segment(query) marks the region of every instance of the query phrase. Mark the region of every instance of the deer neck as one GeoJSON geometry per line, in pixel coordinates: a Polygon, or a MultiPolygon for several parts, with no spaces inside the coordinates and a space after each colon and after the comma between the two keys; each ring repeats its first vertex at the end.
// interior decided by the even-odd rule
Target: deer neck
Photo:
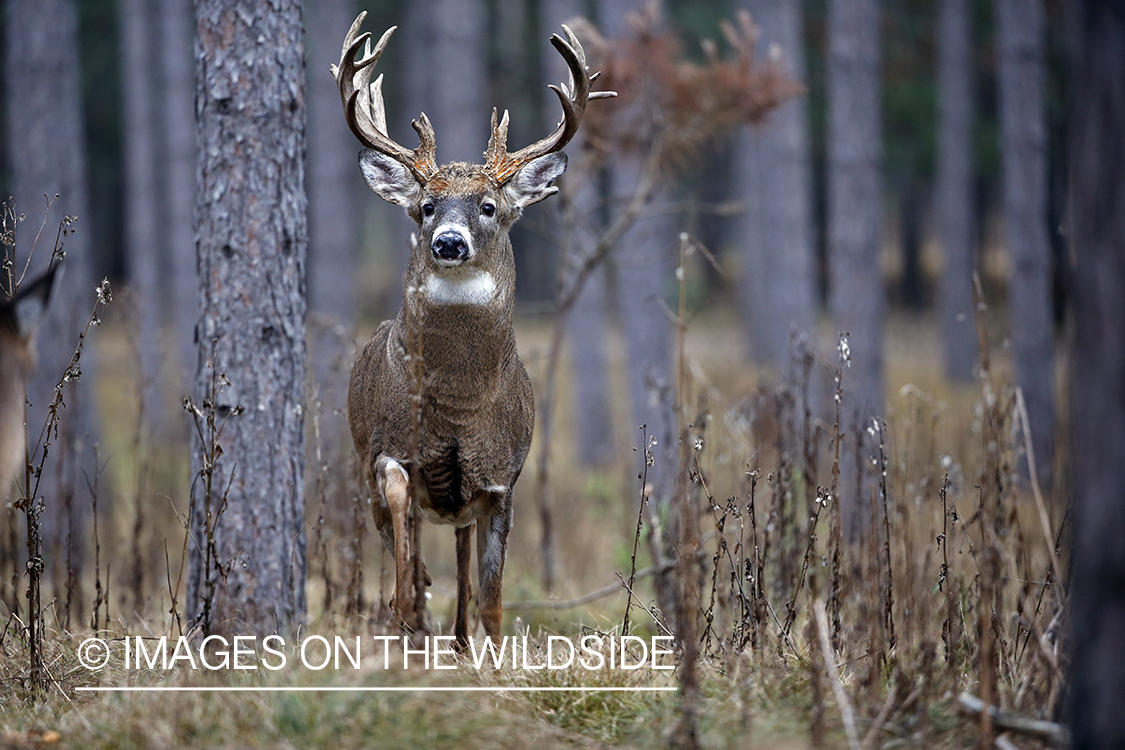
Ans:
{"type": "Polygon", "coordinates": [[[518,362],[512,319],[514,300],[513,271],[476,268],[443,269],[439,272],[424,268],[408,275],[403,307],[398,322],[404,347],[409,352],[420,344],[424,375],[424,390],[433,397],[458,403],[490,400],[504,384],[518,362]]]}

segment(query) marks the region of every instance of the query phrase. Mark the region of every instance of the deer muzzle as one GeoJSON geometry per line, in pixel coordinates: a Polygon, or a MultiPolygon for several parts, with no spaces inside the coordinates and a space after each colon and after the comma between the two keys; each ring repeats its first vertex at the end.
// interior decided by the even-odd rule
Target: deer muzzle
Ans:
{"type": "Polygon", "coordinates": [[[454,230],[447,230],[436,233],[431,245],[431,250],[435,259],[443,265],[458,265],[471,257],[472,253],[471,243],[461,232],[454,230]]]}

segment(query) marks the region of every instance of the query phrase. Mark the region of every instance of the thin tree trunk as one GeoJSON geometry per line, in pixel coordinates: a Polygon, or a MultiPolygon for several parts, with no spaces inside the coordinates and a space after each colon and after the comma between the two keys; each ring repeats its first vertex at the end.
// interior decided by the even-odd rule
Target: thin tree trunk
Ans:
{"type": "Polygon", "coordinates": [[[161,157],[157,163],[160,186],[160,238],[163,249],[161,270],[166,293],[162,323],[172,344],[168,353],[169,361],[164,373],[169,382],[162,393],[176,402],[192,389],[191,376],[197,357],[195,330],[199,315],[199,299],[196,278],[196,259],[193,212],[195,199],[196,161],[194,122],[195,87],[192,46],[191,4],[183,0],[159,0],[158,20],[160,41],[159,53],[162,88],[159,129],[161,157]]]}
{"type": "Polygon", "coordinates": [[[487,86],[486,81],[487,41],[485,9],[483,0],[433,0],[433,36],[428,42],[427,67],[430,73],[433,96],[426,106],[432,108],[431,118],[436,132],[441,133],[439,163],[458,161],[480,163],[489,133],[487,115],[480,104],[486,101],[487,86]]]}
{"type": "MultiPolygon", "coordinates": [[[[791,333],[812,334],[815,317],[815,262],[813,258],[808,127],[805,97],[796,97],[783,102],[755,132],[743,128],[736,163],[736,188],[748,204],[750,213],[743,216],[736,230],[736,239],[746,250],[741,291],[753,358],[780,373],[787,362],[791,333]]],[[[784,0],[762,0],[744,3],[761,29],[757,50],[768,56],[775,45],[781,52],[785,73],[800,81],[804,76],[801,10],[799,4],[784,0]]]]}
{"type": "MultiPolygon", "coordinates": [[[[570,314],[568,323],[573,371],[572,412],[576,428],[574,436],[579,462],[586,467],[606,466],[613,461],[615,445],[608,395],[608,374],[605,353],[607,326],[606,278],[604,269],[599,268],[588,277],[570,314]]],[[[572,284],[572,270],[580,259],[590,255],[601,232],[601,199],[599,175],[581,168],[580,155],[584,147],[584,138],[581,131],[567,150],[572,156],[570,171],[564,178],[567,191],[561,226],[563,252],[559,270],[561,287],[565,288],[572,284]]],[[[556,50],[546,40],[553,34],[561,34],[560,25],[581,15],[581,3],[572,0],[568,2],[554,2],[541,9],[543,63],[549,79],[556,82],[565,80],[565,67],[556,50]]],[[[552,130],[560,118],[558,98],[545,87],[544,132],[552,130]]]]}
{"type": "MultiPolygon", "coordinates": [[[[210,630],[293,633],[305,616],[304,452],[306,199],[304,189],[305,114],[301,4],[296,0],[267,2],[263,0],[199,0],[197,4],[197,133],[200,148],[196,219],[201,309],[197,404],[212,398],[217,419],[225,425],[219,442],[224,450],[214,463],[210,497],[195,497],[192,535],[204,549],[193,546],[188,617],[197,618],[210,608],[210,630]],[[204,528],[209,522],[214,530],[214,552],[204,528]],[[211,364],[221,378],[213,394],[211,364]],[[213,602],[200,600],[213,587],[213,602]]],[[[194,465],[199,473],[207,446],[196,443],[194,465]]]]}
{"type": "Polygon", "coordinates": [[[938,84],[939,88],[938,159],[936,181],[936,219],[938,240],[944,255],[944,268],[940,283],[939,300],[947,377],[962,382],[971,380],[973,367],[978,359],[972,304],[972,276],[975,265],[975,228],[974,224],[972,148],[973,102],[972,65],[968,0],[942,0],[939,24],[938,84]]]}
{"type": "MultiPolygon", "coordinates": [[[[842,412],[848,416],[841,428],[848,432],[869,427],[871,419],[882,416],[884,409],[883,342],[885,291],[880,265],[881,207],[879,78],[879,6],[877,0],[831,0],[829,14],[828,231],[831,305],[836,331],[848,334],[851,365],[844,373],[845,394],[842,412]]],[[[852,537],[866,526],[868,502],[848,490],[856,483],[845,476],[840,485],[846,527],[852,537]]],[[[857,463],[847,457],[842,463],[846,475],[857,463]]]]}
{"type": "Polygon", "coordinates": [[[997,0],[996,9],[999,63],[999,108],[1002,146],[1005,231],[1013,268],[1009,284],[1009,314],[1015,375],[1026,399],[1033,447],[1040,480],[1045,483],[1051,476],[1054,435],[1053,380],[1054,356],[1050,247],[1047,228],[1047,188],[1046,119],[1043,60],[1045,31],[1043,0],[997,0]]]}
{"type": "MultiPolygon", "coordinates": [[[[95,300],[85,157],[85,136],[79,80],[77,13],[73,0],[8,0],[6,4],[7,106],[11,191],[17,212],[27,216],[15,235],[21,254],[30,252],[37,233],[44,227],[31,264],[31,276],[46,268],[62,216],[77,216],[73,232],[64,238],[66,271],[56,283],[53,302],[37,336],[39,363],[26,389],[29,402],[27,422],[33,440],[45,423],[55,387],[66,369],[95,300]],[[53,201],[53,209],[44,221],[47,201],[53,201]]],[[[96,471],[88,448],[96,439],[92,396],[96,380],[93,341],[87,340],[83,352],[81,381],[67,388],[59,435],[46,462],[39,488],[46,506],[44,518],[44,550],[62,555],[68,528],[74,527],[70,552],[73,566],[81,566],[89,504],[84,486],[80,501],[74,501],[84,473],[92,480],[96,471]]],[[[59,601],[75,607],[68,592],[56,591],[59,601]]],[[[56,563],[48,558],[47,569],[56,563]]]]}
{"type": "Polygon", "coordinates": [[[154,32],[156,23],[155,3],[151,0],[122,0],[118,7],[122,47],[122,70],[124,85],[124,193],[125,253],[138,330],[138,349],[145,354],[140,359],[143,427],[152,437],[161,434],[169,416],[160,388],[162,364],[168,354],[160,334],[163,302],[168,295],[161,287],[160,251],[163,247],[158,234],[158,218],[160,207],[157,172],[157,147],[156,56],[158,37],[154,32]]]}
{"type": "MultiPolygon", "coordinates": [[[[652,215],[639,218],[620,238],[609,257],[618,283],[613,295],[617,301],[622,333],[625,340],[626,382],[632,419],[630,438],[642,456],[646,446],[638,446],[642,424],[657,443],[651,448],[655,462],[647,471],[647,486],[641,489],[651,499],[654,508],[667,509],[671,504],[678,461],[676,448],[675,385],[671,369],[672,347],[672,324],[661,304],[666,286],[675,280],[673,254],[676,238],[673,225],[667,216],[659,213],[662,196],[658,188],[647,206],[652,215]]],[[[609,167],[609,200],[615,210],[620,210],[631,201],[642,181],[647,154],[621,154],[609,167]]],[[[601,0],[599,7],[602,30],[610,38],[622,38],[628,33],[627,14],[641,9],[641,3],[624,0],[601,0]]],[[[677,595],[672,570],[667,568],[657,579],[658,607],[670,615],[676,611],[677,595]]],[[[664,534],[650,539],[654,554],[663,555],[675,544],[675,530],[650,528],[650,534],[664,534]]]]}
{"type": "Polygon", "coordinates": [[[346,360],[355,331],[357,218],[356,199],[365,190],[356,167],[356,147],[340,110],[340,93],[328,65],[338,62],[340,42],[356,15],[353,4],[347,0],[321,0],[308,5],[308,39],[307,82],[310,102],[308,130],[309,245],[316,250],[309,255],[310,356],[318,395],[321,439],[330,456],[335,456],[338,448],[351,449],[346,420],[346,392],[351,362],[346,360]]]}
{"type": "Polygon", "coordinates": [[[1073,5],[1075,25],[1070,79],[1072,96],[1070,237],[1073,262],[1074,337],[1071,351],[1070,390],[1074,515],[1071,606],[1073,657],[1070,664],[1071,691],[1070,720],[1075,750],[1125,747],[1125,586],[1125,504],[1121,500],[1125,479],[1125,314],[1125,189],[1121,171],[1125,156],[1125,18],[1118,3],[1108,0],[1087,0],[1073,5]]]}

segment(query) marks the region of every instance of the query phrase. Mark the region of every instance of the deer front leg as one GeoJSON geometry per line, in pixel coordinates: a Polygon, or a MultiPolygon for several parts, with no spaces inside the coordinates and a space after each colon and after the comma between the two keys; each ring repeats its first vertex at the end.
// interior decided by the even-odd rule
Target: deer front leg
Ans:
{"type": "Polygon", "coordinates": [[[503,612],[502,601],[502,581],[506,552],[506,544],[511,525],[512,513],[511,490],[507,490],[492,516],[477,520],[477,548],[479,587],[478,602],[483,627],[486,635],[495,639],[499,638],[503,612]]]}
{"type": "Polygon", "coordinates": [[[468,603],[472,596],[471,573],[471,539],[472,525],[456,528],[457,588],[457,597],[455,623],[455,634],[457,647],[463,651],[468,648],[469,627],[468,622],[468,603]]]}
{"type": "MultiPolygon", "coordinates": [[[[395,588],[391,602],[392,609],[401,622],[409,624],[413,621],[413,570],[408,523],[411,497],[408,474],[400,462],[383,455],[378,461],[375,472],[377,485],[386,507],[393,536],[393,549],[395,560],[395,588]]],[[[379,530],[387,540],[385,517],[384,524],[379,530]]],[[[377,525],[380,518],[376,515],[377,525]]]]}

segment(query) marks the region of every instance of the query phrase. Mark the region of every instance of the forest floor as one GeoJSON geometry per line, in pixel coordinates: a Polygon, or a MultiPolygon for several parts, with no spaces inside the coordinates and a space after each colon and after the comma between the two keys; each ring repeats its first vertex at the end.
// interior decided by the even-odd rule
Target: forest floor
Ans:
{"type": "MultiPolygon", "coordinates": [[[[259,639],[234,669],[234,642],[209,644],[210,669],[201,662],[198,632],[178,649],[184,596],[180,561],[189,482],[186,443],[138,440],[130,389],[102,387],[101,413],[116,415],[99,451],[105,460],[97,565],[87,560],[68,586],[61,558],[47,559],[44,596],[46,691],[31,688],[24,618],[0,593],[0,748],[459,748],[650,747],[668,744],[684,716],[676,671],[660,669],[678,657],[663,655],[636,668],[537,667],[586,636],[620,637],[627,605],[631,609],[627,659],[637,660],[641,641],[650,650],[674,619],[657,609],[656,575],[638,577],[631,602],[620,581],[652,564],[661,547],[648,541],[653,523],[668,523],[668,510],[647,516],[639,538],[636,533],[644,456],[625,410],[620,340],[609,340],[617,460],[599,471],[578,466],[569,392],[559,387],[549,502],[554,516],[557,584],[547,592],[541,577],[535,444],[520,481],[505,581],[505,633],[527,652],[497,668],[432,650],[450,645],[435,640],[403,670],[400,634],[386,618],[389,560],[371,526],[345,440],[320,439],[328,459],[310,462],[307,485],[309,623],[270,652],[259,639]],[[349,650],[328,667],[316,668],[337,639],[349,650]],[[93,670],[98,643],[105,642],[108,664],[93,670]],[[604,595],[566,604],[605,587],[604,595]]],[[[1045,520],[1019,468],[1024,444],[1014,391],[1003,374],[1004,346],[992,353],[1001,364],[972,384],[952,385],[941,375],[940,346],[931,320],[894,316],[887,335],[889,413],[885,424],[865,432],[868,448],[883,467],[862,491],[872,502],[871,526],[851,543],[841,539],[831,445],[838,430],[830,408],[804,418],[802,393],[817,393],[830,404],[836,359],[814,359],[808,375],[782,380],[743,363],[737,321],[720,311],[692,324],[686,351],[702,445],[685,468],[700,511],[700,692],[696,709],[700,745],[707,748],[904,747],[962,748],[978,742],[980,720],[958,708],[958,695],[990,691],[1002,708],[1028,718],[1053,720],[1062,694],[1061,605],[1065,501],[1047,491],[1045,520]]],[[[452,533],[427,525],[422,544],[434,582],[429,603],[435,633],[448,633],[455,591],[452,533]]],[[[111,318],[98,332],[103,382],[124,383],[130,378],[128,326],[111,318]]],[[[519,321],[521,353],[536,386],[541,386],[548,326],[541,318],[519,321]]],[[[0,547],[13,546],[16,513],[8,510],[0,523],[0,547]]],[[[0,570],[10,592],[27,581],[14,567],[0,570]]],[[[1019,748],[1047,746],[1041,737],[1008,735],[1019,748]]],[[[832,352],[834,336],[827,334],[819,350],[832,352]]]]}

